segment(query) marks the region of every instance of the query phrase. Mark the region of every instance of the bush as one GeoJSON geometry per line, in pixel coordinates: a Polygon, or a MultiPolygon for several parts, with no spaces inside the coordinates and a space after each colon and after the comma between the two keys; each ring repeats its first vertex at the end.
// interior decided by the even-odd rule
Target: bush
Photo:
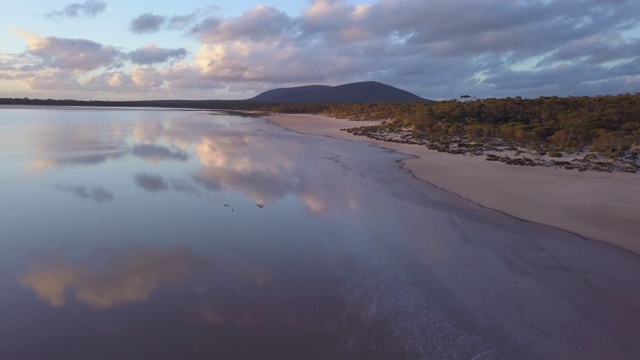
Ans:
{"type": "Polygon", "coordinates": [[[562,157],[562,153],[557,149],[551,149],[548,154],[549,154],[550,158],[551,157],[559,158],[562,157]]]}

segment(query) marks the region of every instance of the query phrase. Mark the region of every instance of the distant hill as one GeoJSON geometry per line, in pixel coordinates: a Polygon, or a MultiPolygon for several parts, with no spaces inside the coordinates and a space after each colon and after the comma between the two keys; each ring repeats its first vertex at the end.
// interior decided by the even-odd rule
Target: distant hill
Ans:
{"type": "Polygon", "coordinates": [[[302,104],[325,103],[396,103],[419,102],[431,102],[432,100],[425,99],[406,91],[381,83],[372,81],[352,83],[338,86],[311,85],[307,86],[274,89],[262,93],[246,101],[264,103],[298,103],[302,104]]]}

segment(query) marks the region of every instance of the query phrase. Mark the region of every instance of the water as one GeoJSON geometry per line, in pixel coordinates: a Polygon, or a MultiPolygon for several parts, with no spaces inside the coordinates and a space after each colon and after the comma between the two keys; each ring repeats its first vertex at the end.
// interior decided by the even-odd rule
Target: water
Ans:
{"type": "Polygon", "coordinates": [[[515,285],[532,281],[530,271],[544,261],[530,245],[531,239],[562,238],[566,234],[521,223],[498,214],[481,216],[482,211],[417,181],[397,164],[404,156],[362,143],[308,136],[280,129],[256,118],[245,118],[209,111],[73,108],[5,108],[0,113],[0,358],[103,359],[165,358],[170,359],[337,359],[341,358],[384,359],[537,357],[538,329],[552,326],[546,323],[526,325],[535,330],[515,333],[523,321],[516,315],[537,308],[526,300],[533,297],[515,285]]]}
{"type": "MultiPolygon", "coordinates": [[[[271,351],[284,358],[303,355],[307,358],[398,355],[405,352],[401,339],[389,331],[386,318],[377,318],[367,302],[375,299],[355,299],[363,309],[353,309],[348,291],[348,272],[385,260],[379,252],[363,253],[362,244],[404,236],[401,226],[379,226],[381,207],[369,207],[368,193],[378,184],[361,176],[346,176],[353,172],[330,147],[308,137],[271,127],[259,120],[208,112],[185,111],[42,108],[2,110],[0,215],[2,220],[2,321],[0,326],[2,358],[125,358],[258,358],[271,351]]],[[[360,158],[376,177],[382,162],[399,156],[386,154],[380,159],[360,158]]]]}

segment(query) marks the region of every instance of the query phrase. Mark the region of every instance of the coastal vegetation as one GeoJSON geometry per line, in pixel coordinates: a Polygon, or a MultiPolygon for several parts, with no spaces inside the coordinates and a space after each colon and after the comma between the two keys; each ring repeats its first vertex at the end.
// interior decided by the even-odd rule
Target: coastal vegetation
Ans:
{"type": "Polygon", "coordinates": [[[485,140],[491,138],[499,138],[509,142],[530,146],[545,145],[564,150],[577,150],[590,145],[594,145],[609,152],[629,147],[640,142],[640,94],[626,95],[587,97],[542,97],[535,99],[509,98],[466,101],[453,100],[428,103],[399,104],[387,106],[378,104],[335,107],[325,110],[325,114],[362,120],[387,120],[384,128],[393,129],[410,127],[414,133],[415,137],[447,134],[453,136],[465,137],[469,140],[485,140]]]}
{"type": "Polygon", "coordinates": [[[354,134],[387,141],[425,145],[432,149],[456,154],[483,155],[490,161],[499,161],[511,165],[550,166],[586,170],[636,172],[640,170],[638,163],[640,152],[640,93],[610,96],[580,97],[542,97],[534,99],[513,98],[469,100],[470,96],[463,96],[459,99],[427,103],[420,102],[403,104],[336,104],[326,105],[321,109],[303,109],[294,105],[282,105],[268,110],[278,112],[318,112],[328,116],[358,120],[381,120],[381,125],[345,129],[354,134]]]}

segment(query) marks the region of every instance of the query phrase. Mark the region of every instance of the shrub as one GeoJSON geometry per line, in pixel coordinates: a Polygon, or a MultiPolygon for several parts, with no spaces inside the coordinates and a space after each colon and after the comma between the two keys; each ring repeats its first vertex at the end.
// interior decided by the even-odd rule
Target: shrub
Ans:
{"type": "Polygon", "coordinates": [[[550,158],[551,157],[559,158],[562,157],[562,153],[557,149],[551,149],[548,154],[549,154],[550,158]]]}

